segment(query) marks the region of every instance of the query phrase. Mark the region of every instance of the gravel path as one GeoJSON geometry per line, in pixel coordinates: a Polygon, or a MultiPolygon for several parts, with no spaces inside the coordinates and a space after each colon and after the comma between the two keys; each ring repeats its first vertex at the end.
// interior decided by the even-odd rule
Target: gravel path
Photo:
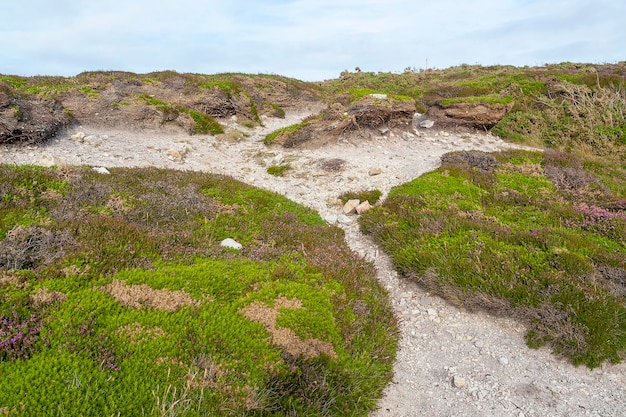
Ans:
{"type": "Polygon", "coordinates": [[[357,143],[343,143],[314,150],[288,150],[264,146],[261,142],[264,135],[282,126],[294,123],[317,109],[289,114],[286,119],[267,119],[265,128],[246,130],[249,136],[238,140],[219,137],[158,132],[126,132],[107,129],[77,128],[43,146],[0,147],[0,163],[49,165],[53,163],[104,167],[127,166],[153,166],[190,170],[200,170],[226,174],[250,184],[275,191],[316,210],[330,223],[341,227],[346,233],[346,240],[354,251],[375,263],[381,284],[389,290],[394,307],[401,322],[401,339],[394,376],[372,417],[449,416],[626,416],[626,368],[625,364],[604,366],[595,370],[574,366],[553,356],[546,349],[531,350],[523,343],[524,327],[514,321],[462,311],[426,293],[414,284],[398,278],[388,258],[365,236],[359,232],[355,216],[344,216],[335,198],[343,192],[377,188],[386,195],[391,187],[410,180],[438,166],[441,155],[449,151],[474,149],[497,151],[511,146],[490,135],[467,134],[461,136],[431,129],[418,134],[393,133],[357,143]],[[284,178],[266,174],[267,166],[289,163],[291,167],[284,178]],[[82,141],[71,140],[69,136],[81,131],[87,135],[82,141]],[[343,171],[333,171],[327,167],[343,164],[343,171]]]}

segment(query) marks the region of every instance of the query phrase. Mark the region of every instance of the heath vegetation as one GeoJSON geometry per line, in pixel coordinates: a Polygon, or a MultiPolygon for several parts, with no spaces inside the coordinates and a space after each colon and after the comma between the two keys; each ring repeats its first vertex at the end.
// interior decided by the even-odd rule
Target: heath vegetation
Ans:
{"type": "Polygon", "coordinates": [[[101,175],[88,168],[50,168],[0,165],[0,402],[3,415],[175,415],[179,416],[218,415],[283,416],[304,415],[367,415],[390,378],[397,343],[396,322],[384,290],[377,285],[373,266],[356,257],[346,246],[341,230],[326,225],[316,213],[277,195],[247,186],[228,178],[209,174],[151,169],[111,169],[111,175],[101,175]],[[244,244],[240,251],[219,246],[228,236],[244,244]]]}

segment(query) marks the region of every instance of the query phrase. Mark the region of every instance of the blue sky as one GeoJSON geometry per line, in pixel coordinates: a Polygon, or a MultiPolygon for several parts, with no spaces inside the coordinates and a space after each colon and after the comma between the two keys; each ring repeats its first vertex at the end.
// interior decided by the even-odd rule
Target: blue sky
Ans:
{"type": "Polygon", "coordinates": [[[475,0],[407,1],[403,0],[271,0],[254,2],[201,0],[91,0],[28,0],[24,1],[3,1],[0,7],[0,73],[22,75],[72,75],[89,70],[122,70],[142,73],[163,70],[212,74],[224,72],[271,73],[312,81],[336,78],[344,70],[384,71],[399,72],[407,67],[424,68],[428,67],[443,68],[461,64],[509,64],[518,66],[565,62],[610,63],[626,60],[626,0],[475,0]]]}

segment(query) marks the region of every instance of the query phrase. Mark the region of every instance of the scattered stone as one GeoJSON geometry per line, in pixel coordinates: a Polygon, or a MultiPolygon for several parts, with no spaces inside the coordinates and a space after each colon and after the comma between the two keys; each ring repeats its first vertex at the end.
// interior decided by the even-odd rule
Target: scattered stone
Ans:
{"type": "Polygon", "coordinates": [[[46,167],[51,167],[57,164],[54,157],[48,154],[44,154],[41,158],[40,163],[41,166],[46,167]]]}
{"type": "Polygon", "coordinates": [[[366,200],[358,205],[355,209],[356,213],[360,215],[371,209],[372,206],[370,205],[369,201],[366,200]]]}
{"type": "Polygon", "coordinates": [[[100,174],[109,175],[110,173],[110,172],[107,168],[103,167],[93,167],[92,169],[96,172],[100,174]]]}
{"type": "Polygon", "coordinates": [[[455,375],[454,377],[453,375],[452,382],[453,386],[457,388],[464,388],[466,385],[466,381],[464,378],[455,375]]]}
{"type": "Polygon", "coordinates": [[[222,241],[221,240],[220,246],[229,248],[237,250],[240,250],[244,247],[240,243],[231,238],[227,238],[222,241]]]}
{"type": "Polygon", "coordinates": [[[370,94],[370,96],[377,99],[381,99],[382,100],[387,99],[387,95],[385,94],[378,94],[374,93],[376,94],[370,94]]]}
{"type": "Polygon", "coordinates": [[[166,151],[166,153],[169,159],[176,162],[181,162],[183,158],[183,156],[179,151],[171,149],[170,149],[166,151]]]}
{"type": "Polygon", "coordinates": [[[505,366],[509,364],[509,362],[508,358],[504,357],[500,357],[498,361],[501,365],[505,366]]]}
{"type": "Polygon", "coordinates": [[[327,207],[336,207],[343,206],[343,204],[341,200],[337,198],[329,198],[327,201],[327,207]]]}
{"type": "Polygon", "coordinates": [[[353,218],[350,217],[342,214],[343,215],[338,216],[338,222],[342,224],[350,224],[353,222],[353,218]]]}
{"type": "Polygon", "coordinates": [[[330,225],[334,225],[337,224],[338,221],[338,217],[336,215],[330,214],[332,215],[328,215],[326,219],[327,221],[330,225]]]}
{"type": "Polygon", "coordinates": [[[352,199],[347,201],[343,207],[343,213],[347,215],[355,212],[357,207],[360,205],[360,201],[357,199],[352,199]]]}
{"type": "Polygon", "coordinates": [[[379,130],[382,135],[385,135],[389,133],[390,131],[390,129],[386,127],[382,127],[384,128],[380,128],[379,130]]]}
{"type": "Polygon", "coordinates": [[[369,170],[369,176],[373,176],[380,175],[382,173],[382,169],[378,168],[373,168],[369,170]]]}
{"type": "Polygon", "coordinates": [[[102,143],[101,142],[98,137],[97,137],[93,135],[87,135],[89,136],[85,136],[83,142],[93,146],[98,146],[102,143]]]}
{"type": "Polygon", "coordinates": [[[434,121],[430,120],[431,119],[427,119],[425,120],[421,120],[423,121],[419,122],[419,126],[423,128],[432,128],[434,125],[434,121]]]}
{"type": "Polygon", "coordinates": [[[82,143],[84,140],[85,136],[86,136],[84,132],[79,132],[75,134],[71,136],[70,135],[70,139],[75,142],[82,143]]]}
{"type": "Polygon", "coordinates": [[[415,139],[415,135],[413,133],[409,132],[403,132],[402,137],[402,139],[409,141],[413,140],[415,139]]]}

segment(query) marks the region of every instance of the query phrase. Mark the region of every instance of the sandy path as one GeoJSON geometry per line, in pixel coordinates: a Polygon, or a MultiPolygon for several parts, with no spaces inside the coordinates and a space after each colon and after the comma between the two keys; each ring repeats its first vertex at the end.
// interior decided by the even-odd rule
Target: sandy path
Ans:
{"type": "Polygon", "coordinates": [[[593,371],[575,367],[553,356],[546,350],[531,350],[523,343],[524,328],[513,321],[464,312],[426,293],[410,282],[399,279],[388,259],[368,238],[360,233],[354,217],[345,216],[332,200],[345,191],[378,188],[386,194],[392,186],[405,182],[437,167],[441,156],[451,150],[476,149],[491,151],[505,149],[509,145],[490,135],[458,135],[428,130],[419,135],[388,135],[357,143],[346,143],[315,150],[288,150],[263,146],[261,141],[265,134],[285,125],[292,124],[315,110],[289,114],[285,120],[266,119],[266,127],[247,131],[250,136],[238,141],[208,136],[192,136],[151,132],[131,132],[78,128],[42,147],[0,148],[0,163],[35,164],[65,163],[107,167],[148,165],[169,168],[207,171],[226,174],[250,184],[275,191],[316,210],[330,223],[341,227],[346,233],[346,240],[353,250],[376,264],[380,283],[389,290],[396,313],[401,320],[402,335],[393,383],[388,386],[377,410],[371,417],[451,416],[626,416],[626,365],[607,365],[593,371]],[[287,162],[293,167],[284,178],[266,174],[267,166],[287,162]],[[345,161],[343,172],[330,172],[323,170],[323,161],[335,158],[345,161]],[[69,135],[81,130],[88,135],[81,144],[69,139],[69,135]]]}

